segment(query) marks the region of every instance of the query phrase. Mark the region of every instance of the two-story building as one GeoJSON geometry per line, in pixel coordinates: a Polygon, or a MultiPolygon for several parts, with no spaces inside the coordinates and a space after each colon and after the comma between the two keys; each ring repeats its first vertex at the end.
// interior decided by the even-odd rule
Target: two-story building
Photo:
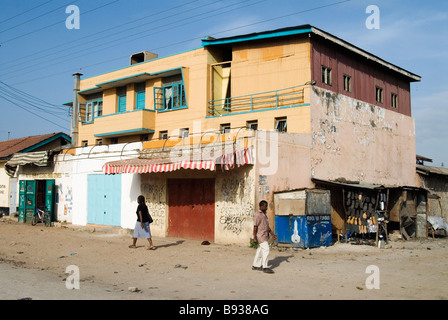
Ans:
{"type": "MultiPolygon", "coordinates": [[[[78,96],[79,118],[76,126],[78,154],[95,154],[97,162],[77,176],[77,185],[73,184],[74,191],[73,222],[81,224],[108,224],[131,228],[135,219],[135,201],[139,194],[144,194],[155,221],[152,228],[154,235],[195,238],[220,242],[247,242],[252,232],[252,218],[260,200],[265,199],[271,203],[268,213],[274,228],[274,216],[296,214],[292,212],[276,212],[275,195],[281,192],[321,188],[332,189],[332,221],[335,229],[344,229],[348,212],[342,209],[342,195],[337,188],[353,188],[377,195],[379,190],[419,186],[415,171],[415,130],[411,112],[410,83],[420,81],[420,77],[313,26],[303,25],[294,27],[217,39],[206,37],[199,48],[162,58],[153,53],[143,52],[131,56],[131,66],[80,80],[78,96]],[[97,150],[117,145],[114,150],[139,143],[138,156],[111,158],[97,150]],[[109,215],[103,210],[105,198],[117,209],[109,215]]],[[[401,195],[392,193],[389,207],[394,208],[401,195]]]]}

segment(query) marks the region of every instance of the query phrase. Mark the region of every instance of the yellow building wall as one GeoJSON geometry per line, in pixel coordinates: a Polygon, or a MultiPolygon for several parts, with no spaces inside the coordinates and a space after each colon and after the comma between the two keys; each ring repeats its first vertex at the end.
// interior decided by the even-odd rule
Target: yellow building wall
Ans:
{"type": "MultiPolygon", "coordinates": [[[[233,58],[231,68],[231,97],[254,95],[261,93],[303,85],[311,80],[310,49],[310,43],[308,39],[283,39],[283,40],[259,42],[250,42],[236,45],[233,49],[233,58]]],[[[247,122],[257,120],[259,130],[275,130],[275,118],[287,117],[288,132],[301,133],[311,133],[309,100],[310,94],[310,86],[302,86],[304,96],[302,102],[303,106],[291,108],[273,109],[268,111],[250,112],[242,112],[238,114],[207,118],[206,129],[219,129],[221,124],[230,123],[232,128],[245,127],[247,122]]],[[[211,63],[216,63],[212,59],[211,63]]]]}
{"type": "Polygon", "coordinates": [[[287,39],[269,40],[257,42],[248,42],[235,46],[233,51],[232,70],[232,96],[238,96],[275,90],[301,85],[311,80],[310,49],[310,43],[308,39],[301,39],[289,38],[287,39]]]}
{"type": "Polygon", "coordinates": [[[100,117],[95,119],[94,135],[98,135],[110,133],[122,132],[125,134],[130,131],[137,129],[148,128],[154,127],[155,117],[155,112],[148,110],[135,110],[123,113],[100,117]]]}
{"type": "MultiPolygon", "coordinates": [[[[247,112],[236,115],[220,117],[207,117],[208,103],[212,98],[212,90],[210,82],[210,64],[217,63],[216,58],[209,53],[207,48],[200,48],[187,52],[142,63],[97,76],[81,80],[80,91],[94,88],[99,84],[143,73],[155,73],[182,67],[186,95],[188,108],[155,113],[154,119],[143,119],[145,125],[140,127],[145,128],[151,127],[154,131],[153,139],[158,139],[160,131],[168,131],[169,136],[177,136],[180,128],[188,128],[191,135],[198,134],[207,130],[220,130],[220,124],[230,123],[232,127],[245,127],[247,121],[257,120],[259,130],[274,130],[276,117],[287,117],[288,125],[288,132],[310,133],[309,86],[304,86],[303,106],[256,112],[247,112]]],[[[285,39],[237,44],[233,46],[231,69],[231,97],[254,94],[301,85],[311,80],[310,45],[308,39],[301,40],[293,38],[285,39]]],[[[143,120],[135,119],[142,114],[134,111],[136,104],[135,84],[127,84],[127,94],[126,113],[113,116],[106,116],[117,112],[117,97],[115,88],[103,90],[103,117],[95,118],[93,124],[79,124],[79,144],[86,139],[90,145],[96,142],[95,134],[120,131],[113,128],[117,126],[130,129],[143,120]]],[[[154,87],[162,86],[162,78],[146,80],[146,93],[145,108],[154,109],[154,87]]],[[[139,135],[131,139],[140,140],[139,135]]]]}

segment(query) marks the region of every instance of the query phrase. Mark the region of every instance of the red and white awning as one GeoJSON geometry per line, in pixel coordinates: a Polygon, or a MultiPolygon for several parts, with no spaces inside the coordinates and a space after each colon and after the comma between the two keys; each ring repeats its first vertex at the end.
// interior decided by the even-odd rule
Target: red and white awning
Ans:
{"type": "Polygon", "coordinates": [[[221,165],[223,171],[232,169],[236,166],[239,167],[245,164],[253,164],[252,152],[252,148],[245,148],[222,156],[215,160],[207,160],[175,159],[146,159],[138,158],[123,160],[108,162],[103,165],[103,172],[106,174],[112,174],[131,173],[138,174],[149,173],[170,172],[182,169],[194,169],[215,171],[217,164],[221,165]]]}
{"type": "Polygon", "coordinates": [[[202,169],[215,171],[215,161],[200,161],[180,160],[180,161],[164,163],[163,160],[157,159],[145,159],[135,158],[137,159],[120,160],[106,163],[103,167],[103,172],[106,174],[137,173],[139,174],[148,173],[169,172],[178,170],[182,168],[185,169],[202,169]]]}
{"type": "Polygon", "coordinates": [[[236,167],[238,167],[242,166],[246,164],[253,164],[252,148],[248,147],[249,148],[244,148],[224,155],[220,157],[216,160],[216,164],[220,164],[223,171],[226,170],[230,170],[236,167]]]}

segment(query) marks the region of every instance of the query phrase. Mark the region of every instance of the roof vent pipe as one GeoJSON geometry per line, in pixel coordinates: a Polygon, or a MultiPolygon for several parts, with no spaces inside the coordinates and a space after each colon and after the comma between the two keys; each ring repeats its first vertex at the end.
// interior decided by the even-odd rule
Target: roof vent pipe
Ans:
{"type": "Polygon", "coordinates": [[[143,52],[136,53],[131,55],[130,60],[130,64],[132,65],[144,62],[150,60],[156,59],[158,58],[158,54],[146,51],[141,51],[143,52]]]}

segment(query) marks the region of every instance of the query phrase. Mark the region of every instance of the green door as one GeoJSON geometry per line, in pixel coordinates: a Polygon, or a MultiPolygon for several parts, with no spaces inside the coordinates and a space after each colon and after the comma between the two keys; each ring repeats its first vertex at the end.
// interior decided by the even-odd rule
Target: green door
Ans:
{"type": "Polygon", "coordinates": [[[44,211],[50,212],[51,220],[52,222],[54,217],[55,195],[55,180],[45,180],[45,190],[37,190],[37,185],[38,185],[36,180],[19,180],[19,216],[18,221],[23,223],[24,222],[31,223],[34,214],[36,210],[37,193],[41,194],[45,196],[45,206],[44,211]]]}
{"type": "Polygon", "coordinates": [[[50,221],[54,221],[54,214],[55,194],[55,180],[46,180],[45,199],[45,211],[50,213],[50,221]]]}
{"type": "Polygon", "coordinates": [[[24,180],[20,180],[19,183],[19,211],[18,222],[24,223],[25,221],[25,203],[26,185],[26,181],[24,180]]]}
{"type": "Polygon", "coordinates": [[[26,182],[25,197],[25,222],[30,223],[31,223],[34,214],[36,210],[36,181],[34,180],[27,180],[26,182]]]}

